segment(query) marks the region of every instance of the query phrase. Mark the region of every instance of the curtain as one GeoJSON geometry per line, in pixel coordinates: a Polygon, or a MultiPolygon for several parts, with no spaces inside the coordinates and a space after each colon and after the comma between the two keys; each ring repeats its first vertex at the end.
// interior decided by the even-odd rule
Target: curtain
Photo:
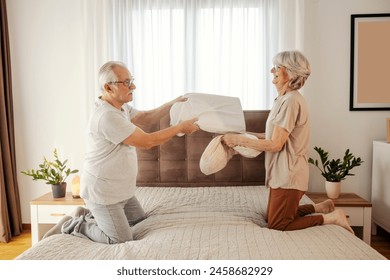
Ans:
{"type": "Polygon", "coordinates": [[[13,105],[11,85],[11,71],[9,47],[7,17],[5,0],[0,0],[1,33],[0,50],[1,54],[0,59],[0,242],[7,242],[11,240],[12,236],[21,234],[22,228],[22,224],[19,193],[16,172],[16,164],[13,112],[13,105]]]}
{"type": "MultiPolygon", "coordinates": [[[[103,53],[96,52],[96,47],[87,51],[87,55],[96,54],[93,61],[99,61],[99,67],[107,60],[119,60],[125,62],[134,76],[136,88],[133,104],[137,109],[150,109],[188,92],[200,92],[240,97],[243,109],[270,109],[276,95],[270,71],[273,57],[280,50],[299,49],[303,46],[303,0],[123,0],[115,0],[107,1],[86,1],[86,39],[100,48],[105,45],[103,53]],[[91,18],[97,19],[92,26],[91,18]],[[96,42],[98,36],[103,40],[96,42]]],[[[100,93],[95,84],[94,89],[95,97],[100,93]]]]}

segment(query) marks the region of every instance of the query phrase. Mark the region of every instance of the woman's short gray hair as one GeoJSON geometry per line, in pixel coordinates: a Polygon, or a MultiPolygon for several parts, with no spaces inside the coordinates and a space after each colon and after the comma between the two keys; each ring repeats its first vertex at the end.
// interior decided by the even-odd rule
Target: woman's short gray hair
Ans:
{"type": "Polygon", "coordinates": [[[101,66],[101,67],[98,74],[98,78],[99,86],[102,91],[104,91],[104,86],[105,84],[110,82],[117,81],[117,77],[113,70],[116,67],[121,67],[127,69],[127,66],[123,63],[119,61],[110,61],[101,66]]]}
{"type": "Polygon", "coordinates": [[[273,60],[274,65],[283,66],[285,67],[289,78],[289,87],[294,90],[297,90],[303,87],[307,79],[311,73],[311,69],[310,64],[306,57],[302,53],[298,51],[286,51],[278,53],[273,60]]]}

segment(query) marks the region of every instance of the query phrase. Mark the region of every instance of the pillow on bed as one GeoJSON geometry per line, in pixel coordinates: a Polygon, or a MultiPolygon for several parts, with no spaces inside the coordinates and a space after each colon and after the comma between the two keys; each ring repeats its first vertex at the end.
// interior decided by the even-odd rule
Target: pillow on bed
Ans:
{"type": "MultiPolygon", "coordinates": [[[[220,135],[212,139],[204,151],[200,159],[200,169],[203,174],[208,175],[215,173],[221,170],[225,167],[234,154],[240,154],[245,157],[252,158],[258,156],[261,152],[253,149],[240,146],[237,146],[232,149],[228,147],[221,142],[223,135],[220,135]]],[[[247,134],[241,134],[244,136],[250,138],[256,138],[256,136],[247,134]]]]}

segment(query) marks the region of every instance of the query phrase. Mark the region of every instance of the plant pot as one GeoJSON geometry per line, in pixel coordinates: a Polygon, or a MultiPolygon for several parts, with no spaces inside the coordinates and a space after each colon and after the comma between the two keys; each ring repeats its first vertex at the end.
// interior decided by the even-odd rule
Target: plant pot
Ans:
{"type": "Polygon", "coordinates": [[[332,182],[326,181],[325,183],[325,187],[327,195],[329,198],[334,199],[338,198],[340,193],[341,187],[341,182],[332,182]]]}
{"type": "Polygon", "coordinates": [[[62,198],[66,196],[66,189],[67,183],[65,182],[62,183],[54,185],[52,185],[52,192],[53,198],[62,198]]]}

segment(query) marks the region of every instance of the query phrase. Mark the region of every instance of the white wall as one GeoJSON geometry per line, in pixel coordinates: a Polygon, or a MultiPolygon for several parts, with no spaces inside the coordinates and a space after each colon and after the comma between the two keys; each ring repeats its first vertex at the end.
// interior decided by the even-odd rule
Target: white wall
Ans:
{"type": "MultiPolygon", "coordinates": [[[[10,39],[13,89],[17,167],[18,171],[35,168],[42,162],[44,155],[51,159],[53,150],[57,147],[60,158],[69,160],[70,167],[77,168],[81,167],[84,150],[84,134],[83,129],[85,122],[80,101],[85,94],[83,79],[84,72],[83,51],[83,42],[81,9],[82,1],[76,0],[38,0],[34,1],[22,0],[7,1],[7,7],[10,39]]],[[[30,223],[30,213],[29,204],[31,200],[50,191],[50,186],[41,181],[32,181],[31,177],[18,173],[18,180],[21,199],[23,223],[30,223]]]]}
{"type": "MultiPolygon", "coordinates": [[[[58,148],[60,156],[69,159],[70,167],[81,168],[85,146],[83,135],[87,121],[82,96],[86,94],[85,45],[83,30],[82,1],[76,0],[7,0],[7,6],[10,37],[14,103],[17,166],[18,172],[38,166],[44,155],[51,156],[54,146],[58,148]]],[[[366,162],[360,167],[356,168],[356,176],[348,178],[344,183],[343,191],[353,191],[368,199],[370,198],[372,139],[385,139],[385,118],[390,116],[390,112],[349,112],[350,22],[350,14],[390,12],[390,0],[305,0],[305,52],[313,65],[313,74],[309,79],[304,91],[310,108],[312,119],[312,146],[318,145],[330,150],[332,155],[341,156],[347,147],[366,162]]],[[[30,178],[19,173],[18,177],[21,199],[23,223],[30,223],[29,202],[36,197],[50,191],[50,187],[42,182],[33,182],[30,178]]],[[[323,192],[323,179],[315,169],[311,169],[310,190],[323,192]]]]}
{"type": "MultiPolygon", "coordinates": [[[[312,65],[312,74],[308,81],[304,92],[310,109],[312,124],[312,132],[311,147],[320,146],[329,151],[331,157],[342,157],[347,147],[356,155],[361,157],[365,162],[351,171],[356,175],[347,178],[343,183],[342,192],[354,192],[367,199],[371,197],[372,140],[385,139],[386,127],[385,119],[390,116],[390,111],[349,111],[350,83],[350,22],[351,14],[381,13],[390,12],[390,1],[386,0],[305,0],[305,51],[312,65]]],[[[313,165],[310,170],[310,191],[324,191],[324,179],[313,165]]],[[[310,157],[317,157],[315,151],[311,150],[310,157]]]]}

